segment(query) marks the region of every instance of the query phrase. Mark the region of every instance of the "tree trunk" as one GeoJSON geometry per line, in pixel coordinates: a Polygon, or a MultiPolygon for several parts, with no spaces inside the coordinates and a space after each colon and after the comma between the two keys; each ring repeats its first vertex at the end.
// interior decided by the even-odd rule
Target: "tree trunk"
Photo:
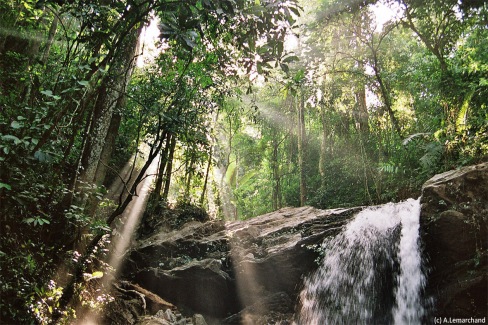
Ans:
{"type": "MultiPolygon", "coordinates": [[[[369,122],[368,124],[369,115],[367,110],[366,97],[366,90],[364,84],[360,84],[355,87],[355,93],[357,108],[356,113],[355,111],[357,128],[361,134],[367,134],[369,131],[369,122]]],[[[361,42],[362,36],[363,35],[362,24],[360,23],[357,27],[356,31],[356,35],[358,47],[361,42]]],[[[361,71],[361,73],[365,73],[364,63],[360,60],[357,61],[359,71],[361,71]]],[[[364,17],[362,14],[360,17],[360,21],[363,21],[364,17]]]]}
{"type": "Polygon", "coordinates": [[[279,150],[278,152],[280,142],[278,141],[276,131],[273,135],[272,145],[273,147],[271,159],[271,164],[273,181],[272,194],[272,209],[277,211],[280,207],[280,195],[281,197],[280,189],[281,185],[280,182],[280,178],[279,163],[278,158],[279,150]]]}
{"type": "Polygon", "coordinates": [[[288,96],[286,100],[289,101],[289,107],[288,105],[289,111],[290,120],[289,127],[289,136],[290,140],[288,145],[287,166],[288,168],[287,173],[294,173],[295,171],[294,169],[295,167],[298,143],[297,141],[298,135],[297,116],[296,112],[297,108],[295,107],[296,101],[294,97],[288,96]]]}
{"type": "Polygon", "coordinates": [[[320,114],[322,127],[322,134],[320,154],[319,161],[319,172],[321,176],[321,187],[324,189],[327,183],[326,180],[326,167],[327,147],[327,143],[328,131],[327,133],[328,128],[326,116],[326,105],[322,105],[320,114]]]}
{"type": "MultiPolygon", "coordinates": [[[[72,276],[68,283],[63,288],[61,297],[59,299],[58,307],[54,310],[50,325],[58,324],[59,320],[63,317],[64,313],[71,301],[75,293],[76,285],[80,283],[83,279],[83,274],[88,264],[87,261],[93,257],[93,252],[106,233],[104,232],[99,232],[88,244],[82,255],[70,270],[72,276]]],[[[158,138],[151,149],[147,160],[132,185],[128,195],[111,214],[106,220],[106,224],[112,228],[114,220],[122,214],[129,204],[136,193],[137,187],[142,180],[147,170],[161,148],[163,140],[162,138],[158,138]]]]}
{"type": "Polygon", "coordinates": [[[54,38],[56,34],[58,22],[58,17],[59,16],[55,15],[51,24],[50,29],[48,35],[48,39],[45,45],[42,56],[40,60],[41,64],[45,65],[49,57],[49,55],[51,47],[54,42],[54,38]]]}
{"type": "Polygon", "coordinates": [[[373,67],[375,77],[379,85],[380,91],[382,97],[384,102],[385,108],[388,113],[393,126],[398,135],[401,136],[401,129],[398,121],[392,108],[392,102],[389,90],[386,85],[381,75],[376,57],[375,58],[375,63],[373,67]]]}
{"type": "Polygon", "coordinates": [[[299,102],[297,106],[298,114],[298,158],[299,162],[300,184],[300,206],[304,206],[307,199],[307,190],[305,170],[306,139],[305,122],[305,116],[304,118],[305,110],[305,106],[304,93],[303,88],[301,88],[299,102]]]}
{"type": "Polygon", "coordinates": [[[103,184],[106,176],[112,154],[115,146],[115,142],[118,132],[119,127],[121,122],[121,116],[119,113],[115,113],[111,119],[107,134],[105,140],[105,144],[102,150],[99,163],[98,164],[95,176],[95,183],[99,186],[103,184]]]}
{"type": "Polygon", "coordinates": [[[205,175],[203,187],[199,202],[201,207],[202,206],[203,206],[205,199],[205,195],[207,190],[208,182],[209,175],[212,163],[213,153],[213,147],[210,147],[210,149],[208,161],[205,175]]]}
{"type": "Polygon", "coordinates": [[[190,197],[190,193],[191,181],[193,177],[194,173],[195,157],[193,153],[192,152],[190,160],[187,166],[185,186],[185,200],[186,200],[190,197]]]}
{"type": "Polygon", "coordinates": [[[166,174],[165,180],[164,189],[162,197],[162,200],[167,201],[168,199],[169,192],[171,180],[172,171],[173,165],[173,161],[176,144],[176,137],[173,135],[171,139],[171,145],[170,147],[168,159],[166,171],[165,176],[166,174]]]}
{"type": "Polygon", "coordinates": [[[102,81],[96,103],[95,104],[93,118],[86,145],[82,154],[80,175],[79,179],[84,182],[89,183],[96,183],[100,182],[96,178],[97,169],[100,161],[114,113],[120,104],[124,103],[123,99],[126,87],[130,79],[134,65],[134,59],[142,26],[131,31],[124,43],[120,48],[118,55],[116,55],[107,76],[102,81]]]}
{"type": "Polygon", "coordinates": [[[154,192],[154,202],[156,203],[160,201],[161,199],[161,191],[163,183],[164,177],[164,172],[167,165],[168,159],[168,154],[170,146],[171,139],[171,135],[172,134],[168,133],[164,136],[165,140],[165,146],[161,154],[160,158],[160,162],[158,171],[158,175],[156,180],[154,192]]]}
{"type": "Polygon", "coordinates": [[[356,120],[358,128],[361,134],[369,134],[369,116],[367,108],[366,97],[366,92],[365,87],[366,86],[362,85],[356,90],[355,94],[357,106],[357,113],[356,111],[357,120],[356,120]]]}

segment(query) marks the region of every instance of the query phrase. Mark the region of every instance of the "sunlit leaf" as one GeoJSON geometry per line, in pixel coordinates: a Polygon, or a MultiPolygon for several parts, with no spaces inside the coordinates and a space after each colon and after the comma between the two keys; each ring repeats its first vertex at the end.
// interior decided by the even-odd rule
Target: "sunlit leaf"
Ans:
{"type": "Polygon", "coordinates": [[[96,271],[92,273],[92,277],[95,278],[99,278],[103,277],[104,273],[101,271],[96,271]]]}
{"type": "Polygon", "coordinates": [[[3,138],[1,139],[8,140],[12,140],[16,145],[22,142],[21,141],[21,140],[15,136],[11,135],[5,135],[1,137],[3,138]]]}
{"type": "Polygon", "coordinates": [[[5,188],[7,190],[11,190],[11,186],[9,184],[1,183],[0,181],[0,189],[5,188]]]}
{"type": "Polygon", "coordinates": [[[42,91],[41,92],[41,93],[47,96],[52,96],[53,94],[51,90],[44,90],[42,91]]]}
{"type": "Polygon", "coordinates": [[[22,124],[17,121],[12,121],[11,125],[10,126],[14,129],[18,129],[22,127],[22,124]]]}
{"type": "Polygon", "coordinates": [[[81,80],[83,81],[77,81],[77,83],[85,87],[87,87],[89,84],[89,82],[85,80],[81,80]]]}

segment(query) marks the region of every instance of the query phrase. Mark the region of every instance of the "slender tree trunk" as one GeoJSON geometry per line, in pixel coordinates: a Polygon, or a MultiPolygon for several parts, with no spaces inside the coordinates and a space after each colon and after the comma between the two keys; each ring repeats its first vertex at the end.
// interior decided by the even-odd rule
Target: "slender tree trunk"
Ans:
{"type": "MultiPolygon", "coordinates": [[[[369,119],[369,115],[367,110],[366,95],[366,91],[365,86],[366,85],[362,84],[357,86],[356,85],[355,94],[357,106],[357,110],[356,114],[357,118],[356,122],[358,126],[360,134],[365,134],[369,133],[369,125],[368,121],[369,119]]],[[[363,33],[362,28],[362,24],[357,25],[356,35],[358,47],[361,42],[362,37],[363,33]]],[[[363,73],[365,72],[364,63],[360,60],[358,60],[358,69],[363,73]]],[[[364,18],[361,14],[360,18],[361,22],[364,18]]]]}
{"type": "Polygon", "coordinates": [[[273,151],[272,149],[271,163],[273,183],[272,192],[272,210],[276,210],[280,208],[279,200],[280,194],[280,177],[278,157],[279,142],[277,138],[277,133],[273,134],[272,147],[273,151]]]}
{"type": "Polygon", "coordinates": [[[44,48],[42,56],[40,60],[41,64],[45,65],[49,57],[50,50],[52,45],[54,42],[54,38],[56,34],[58,22],[59,21],[57,15],[55,15],[51,24],[50,29],[48,35],[48,39],[44,48]]]}
{"type": "Polygon", "coordinates": [[[401,136],[401,129],[398,121],[392,108],[392,102],[389,90],[386,85],[381,75],[378,64],[375,57],[375,63],[373,68],[375,75],[375,77],[379,85],[382,98],[384,102],[385,108],[389,116],[393,126],[397,134],[401,136]]]}
{"type": "Polygon", "coordinates": [[[296,156],[298,144],[297,140],[298,136],[297,116],[296,112],[297,108],[295,107],[296,101],[294,97],[288,96],[286,100],[289,101],[289,113],[291,117],[289,127],[289,137],[290,139],[288,147],[287,164],[288,169],[287,172],[290,173],[294,172],[294,166],[296,166],[296,156]]]}
{"type": "Polygon", "coordinates": [[[189,199],[190,193],[191,181],[193,177],[194,173],[195,157],[193,153],[192,152],[190,160],[187,166],[185,190],[185,200],[189,199]]]}
{"type": "Polygon", "coordinates": [[[305,106],[304,93],[303,88],[301,88],[299,102],[297,106],[298,112],[298,158],[299,162],[300,184],[300,206],[304,206],[307,199],[307,190],[305,170],[305,164],[306,142],[305,119],[305,106]]]}
{"type": "Polygon", "coordinates": [[[390,89],[383,79],[380,64],[376,53],[374,50],[373,55],[373,70],[375,78],[378,83],[380,92],[383,99],[384,105],[387,112],[389,116],[394,129],[399,136],[401,136],[401,129],[397,118],[396,117],[392,107],[393,106],[392,99],[390,93],[390,89]]]}
{"type": "Polygon", "coordinates": [[[356,91],[355,96],[358,110],[357,113],[357,123],[359,130],[361,134],[368,134],[369,132],[369,114],[367,109],[366,96],[366,92],[365,87],[366,86],[362,85],[356,91]]]}
{"type": "Polygon", "coordinates": [[[161,154],[159,167],[158,174],[155,185],[154,194],[154,202],[156,203],[160,201],[161,199],[161,191],[163,183],[164,177],[164,172],[167,165],[168,159],[168,154],[170,146],[171,138],[171,133],[168,133],[164,136],[165,140],[165,146],[161,154]]]}
{"type": "MultiPolygon", "coordinates": [[[[445,75],[448,69],[448,66],[444,56],[441,51],[440,43],[439,39],[435,40],[429,39],[430,35],[426,35],[421,32],[415,25],[414,20],[412,16],[412,12],[411,8],[407,5],[405,1],[402,1],[404,6],[405,12],[406,20],[403,21],[403,24],[411,29],[420,39],[431,53],[435,55],[438,60],[439,61],[442,75],[445,75]]],[[[439,33],[439,37],[443,37],[443,33],[439,33]]]]}
{"type": "Polygon", "coordinates": [[[201,207],[202,206],[203,206],[205,199],[205,197],[207,190],[209,175],[212,163],[213,155],[213,147],[210,147],[210,149],[208,161],[206,170],[205,175],[203,187],[199,202],[201,207]]]}
{"type": "Polygon", "coordinates": [[[326,178],[327,175],[326,170],[327,148],[328,127],[326,115],[326,105],[322,105],[320,115],[322,127],[322,134],[320,154],[319,161],[319,172],[321,176],[321,186],[323,189],[327,185],[326,178]]]}
{"type": "Polygon", "coordinates": [[[173,161],[176,144],[176,137],[173,135],[171,139],[171,145],[170,147],[168,159],[166,171],[165,176],[166,174],[165,180],[164,189],[162,197],[162,200],[167,201],[168,199],[169,192],[171,180],[173,165],[173,161]]]}

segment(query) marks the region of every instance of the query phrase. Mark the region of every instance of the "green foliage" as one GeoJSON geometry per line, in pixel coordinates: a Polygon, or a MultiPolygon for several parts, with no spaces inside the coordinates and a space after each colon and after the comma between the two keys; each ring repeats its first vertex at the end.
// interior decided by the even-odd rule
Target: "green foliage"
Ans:
{"type": "MultiPolygon", "coordinates": [[[[1,239],[0,258],[0,262],[2,266],[2,272],[0,272],[0,280],[2,284],[0,288],[0,293],[2,297],[0,304],[1,317],[3,321],[14,320],[19,323],[28,324],[34,324],[37,317],[35,307],[35,301],[41,297],[48,298],[44,293],[44,283],[47,283],[49,277],[53,272],[52,267],[53,263],[56,259],[56,254],[61,253],[56,251],[39,240],[35,241],[23,238],[16,233],[9,230],[9,232],[2,231],[1,239]]],[[[44,303],[51,304],[51,299],[47,299],[44,303]]],[[[29,229],[24,227],[24,232],[29,231],[29,229]]]]}
{"type": "MultiPolygon", "coordinates": [[[[121,117],[111,160],[91,162],[93,166],[107,164],[109,172],[105,185],[122,176],[127,190],[131,189],[127,175],[136,175],[136,169],[120,176],[119,170],[132,158],[142,166],[149,153],[140,151],[142,145],[151,148],[153,156],[164,153],[164,140],[169,135],[176,140],[172,174],[160,175],[159,179],[173,186],[170,197],[151,204],[164,217],[167,203],[177,199],[175,217],[167,219],[171,226],[180,227],[185,221],[209,219],[199,202],[214,203],[231,213],[225,217],[246,219],[284,206],[298,206],[305,186],[308,204],[324,208],[378,203],[418,195],[422,183],[437,172],[485,160],[488,153],[488,40],[486,5],[469,5],[452,0],[429,2],[407,1],[398,21],[389,22],[380,31],[366,1],[351,3],[328,1],[314,7],[311,24],[299,20],[299,34],[307,36],[293,54],[289,53],[285,41],[302,10],[295,1],[219,1],[215,0],[127,2],[68,1],[59,6],[56,1],[0,1],[0,205],[1,317],[11,323],[48,322],[57,307],[61,308],[59,283],[51,282],[59,264],[74,266],[68,253],[84,232],[88,239],[110,232],[110,226],[102,216],[110,215],[119,205],[110,201],[103,187],[78,179],[90,157],[91,129],[103,120],[98,104],[102,97],[116,102],[114,116],[121,117]],[[162,34],[160,52],[152,64],[134,72],[131,79],[114,86],[122,70],[128,39],[144,22],[151,11],[160,18],[162,34]],[[261,80],[260,75],[270,82],[252,88],[248,80],[261,80]],[[367,108],[363,107],[362,97],[368,97],[367,108]],[[297,127],[303,119],[305,131],[297,127]],[[212,170],[221,172],[212,178],[212,170]]],[[[86,308],[97,308],[94,285],[108,269],[91,256],[90,261],[98,267],[89,268],[75,291],[86,308]]],[[[120,193],[107,193],[112,199],[120,193]]]]}

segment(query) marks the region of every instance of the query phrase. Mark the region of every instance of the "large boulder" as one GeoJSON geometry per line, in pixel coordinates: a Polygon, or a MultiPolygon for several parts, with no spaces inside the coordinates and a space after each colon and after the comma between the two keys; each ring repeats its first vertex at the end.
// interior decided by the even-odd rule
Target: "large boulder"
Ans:
{"type": "MultiPolygon", "coordinates": [[[[192,218],[183,225],[177,222],[162,222],[154,215],[147,232],[141,233],[141,237],[128,253],[122,277],[153,292],[174,305],[185,315],[202,314],[207,324],[254,324],[283,323],[292,318],[304,277],[318,267],[316,260],[320,255],[320,245],[325,238],[336,235],[342,228],[361,208],[322,210],[307,207],[287,208],[248,220],[231,222],[215,221],[202,222],[192,218]]],[[[427,295],[434,298],[434,317],[482,317],[487,315],[487,285],[488,163],[437,175],[424,184],[422,198],[421,235],[430,271],[428,279],[427,295]]],[[[164,323],[168,319],[158,320],[156,316],[147,316],[146,323],[164,323]]]]}
{"type": "Polygon", "coordinates": [[[481,317],[487,316],[487,302],[488,290],[487,281],[488,201],[488,162],[479,165],[467,167],[437,175],[425,183],[422,190],[421,233],[429,270],[427,293],[434,298],[434,309],[433,314],[438,317],[456,317],[460,318],[481,317]]]}
{"type": "Polygon", "coordinates": [[[296,298],[301,287],[303,276],[317,268],[318,247],[325,237],[337,234],[343,226],[360,208],[348,209],[322,210],[309,207],[287,208],[244,221],[228,222],[219,221],[203,222],[192,221],[186,224],[180,229],[170,230],[163,228],[153,235],[140,240],[136,246],[129,252],[124,272],[126,278],[150,290],[174,304],[181,310],[189,314],[196,313],[204,314],[207,320],[214,320],[219,324],[225,317],[231,323],[237,319],[258,319],[264,315],[293,313],[296,298]]]}

